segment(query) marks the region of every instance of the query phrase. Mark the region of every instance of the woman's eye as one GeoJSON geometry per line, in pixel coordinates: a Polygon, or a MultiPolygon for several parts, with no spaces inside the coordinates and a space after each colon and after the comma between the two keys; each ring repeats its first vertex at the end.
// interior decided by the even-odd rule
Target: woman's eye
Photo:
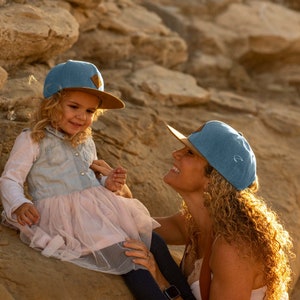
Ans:
{"type": "Polygon", "coordinates": [[[189,149],[187,152],[189,155],[194,155],[194,152],[193,151],[189,149]]]}

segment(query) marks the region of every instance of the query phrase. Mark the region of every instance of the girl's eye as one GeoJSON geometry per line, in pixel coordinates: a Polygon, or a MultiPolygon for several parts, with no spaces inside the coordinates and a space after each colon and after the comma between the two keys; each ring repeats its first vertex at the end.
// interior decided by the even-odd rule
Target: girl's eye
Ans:
{"type": "Polygon", "coordinates": [[[95,112],[95,110],[88,110],[86,111],[90,114],[94,114],[95,112]]]}
{"type": "Polygon", "coordinates": [[[75,105],[69,105],[69,107],[73,109],[77,109],[78,107],[75,105]]]}

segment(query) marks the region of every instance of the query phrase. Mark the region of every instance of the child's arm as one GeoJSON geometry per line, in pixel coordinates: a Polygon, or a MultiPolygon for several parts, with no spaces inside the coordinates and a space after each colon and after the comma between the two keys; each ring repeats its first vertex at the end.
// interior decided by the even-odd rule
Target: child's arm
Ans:
{"type": "Polygon", "coordinates": [[[0,193],[2,202],[6,217],[12,221],[19,222],[22,226],[24,221],[23,217],[20,223],[17,216],[15,213],[22,205],[28,205],[33,206],[32,202],[26,198],[24,191],[24,183],[35,159],[39,152],[37,144],[33,143],[30,137],[30,131],[23,131],[17,138],[11,151],[10,155],[0,179],[0,193]]]}
{"type": "Polygon", "coordinates": [[[115,193],[124,197],[131,198],[132,194],[129,188],[126,183],[127,172],[124,168],[120,167],[114,169],[107,164],[104,160],[94,160],[91,166],[90,167],[95,173],[98,178],[102,176],[105,176],[105,180],[102,184],[108,189],[115,193]]]}

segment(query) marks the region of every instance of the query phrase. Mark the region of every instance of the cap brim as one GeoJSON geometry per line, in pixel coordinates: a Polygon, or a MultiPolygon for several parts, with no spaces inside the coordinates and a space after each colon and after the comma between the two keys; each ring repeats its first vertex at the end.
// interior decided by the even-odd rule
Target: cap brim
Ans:
{"type": "Polygon", "coordinates": [[[96,96],[100,98],[100,101],[99,108],[104,109],[121,109],[125,107],[125,106],[124,102],[117,97],[107,92],[97,90],[90,88],[80,88],[74,87],[76,88],[66,88],[63,90],[73,90],[85,92],[96,96]]]}
{"type": "Polygon", "coordinates": [[[167,124],[166,125],[167,127],[172,134],[181,142],[186,146],[193,150],[195,153],[201,156],[202,156],[200,152],[191,144],[187,137],[178,131],[174,128],[167,124]]]}

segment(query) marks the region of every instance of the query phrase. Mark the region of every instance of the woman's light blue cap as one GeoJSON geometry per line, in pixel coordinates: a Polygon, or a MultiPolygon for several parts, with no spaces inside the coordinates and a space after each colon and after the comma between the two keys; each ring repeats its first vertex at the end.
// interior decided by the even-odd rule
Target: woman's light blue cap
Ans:
{"type": "Polygon", "coordinates": [[[99,108],[106,109],[113,109],[122,108],[125,106],[122,100],[111,94],[104,91],[104,82],[102,76],[100,72],[94,64],[88,62],[82,61],[68,60],[68,61],[57,65],[50,70],[46,77],[44,84],[44,89],[43,93],[45,98],[48,98],[59,92],[63,90],[76,90],[84,92],[98,96],[100,101],[99,104],[99,108]]]}
{"type": "Polygon", "coordinates": [[[245,137],[227,124],[217,120],[213,120],[205,123],[201,129],[192,133],[187,137],[182,134],[175,129],[168,125],[169,130],[183,143],[188,147],[197,152],[206,159],[213,168],[214,168],[228,181],[238,190],[243,190],[252,184],[256,178],[256,160],[255,155],[245,137]]]}

